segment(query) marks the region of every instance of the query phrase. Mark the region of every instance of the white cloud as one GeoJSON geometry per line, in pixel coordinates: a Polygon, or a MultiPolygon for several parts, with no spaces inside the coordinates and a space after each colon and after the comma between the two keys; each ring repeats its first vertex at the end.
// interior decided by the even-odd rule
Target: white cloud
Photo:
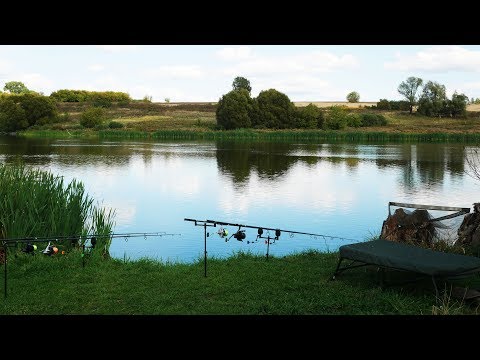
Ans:
{"type": "Polygon", "coordinates": [[[104,66],[100,64],[93,64],[87,67],[88,70],[96,72],[101,71],[105,69],[105,66],[104,66]]]}
{"type": "Polygon", "coordinates": [[[166,66],[161,66],[147,71],[148,75],[153,76],[163,77],[178,78],[200,78],[204,76],[205,72],[197,65],[164,65],[166,66]]]}
{"type": "Polygon", "coordinates": [[[244,61],[233,66],[224,69],[224,74],[231,76],[238,74],[244,74],[247,76],[277,76],[311,74],[315,73],[328,72],[338,69],[350,69],[358,66],[358,61],[354,56],[349,54],[338,56],[332,53],[325,51],[312,51],[295,55],[273,56],[255,56],[250,60],[244,61]]]}
{"type": "Polygon", "coordinates": [[[252,57],[252,49],[246,46],[241,46],[239,47],[227,47],[220,50],[216,52],[216,55],[220,58],[226,60],[242,60],[247,59],[252,57]]]}
{"type": "Polygon", "coordinates": [[[315,51],[302,52],[295,54],[275,55],[277,56],[253,54],[247,59],[225,67],[219,70],[224,76],[232,77],[241,75],[249,79],[252,85],[252,95],[256,96],[262,90],[273,88],[285,93],[294,101],[323,101],[343,99],[346,94],[345,90],[336,88],[323,79],[322,75],[332,71],[354,69],[358,67],[359,63],[356,57],[350,54],[337,55],[328,51],[315,50],[315,51]]]}
{"type": "Polygon", "coordinates": [[[12,69],[12,66],[10,62],[6,60],[2,59],[0,59],[0,76],[1,76],[8,72],[12,69]]]}
{"type": "Polygon", "coordinates": [[[469,82],[465,83],[460,87],[470,90],[479,90],[480,88],[480,81],[475,81],[477,82],[469,82]]]}
{"type": "Polygon", "coordinates": [[[33,90],[38,92],[42,92],[47,95],[54,91],[54,82],[45,76],[38,73],[24,73],[15,78],[22,82],[23,82],[28,89],[33,90]]]}
{"type": "Polygon", "coordinates": [[[424,71],[440,72],[451,71],[460,71],[475,72],[480,70],[480,51],[475,51],[466,49],[460,46],[432,46],[416,53],[413,55],[404,55],[400,53],[395,53],[395,61],[383,63],[386,69],[406,71],[413,71],[417,70],[424,71]]]}
{"type": "Polygon", "coordinates": [[[138,46],[134,45],[96,45],[97,48],[104,50],[108,52],[118,53],[121,52],[129,52],[134,51],[138,49],[138,46]]]}
{"type": "Polygon", "coordinates": [[[303,100],[318,100],[323,96],[328,95],[338,99],[338,97],[335,97],[338,92],[333,89],[332,88],[327,81],[322,80],[321,78],[303,75],[296,77],[290,77],[283,79],[274,79],[270,78],[254,80],[255,88],[260,90],[253,93],[254,96],[258,95],[258,92],[262,90],[275,89],[288,95],[290,99],[294,99],[298,101],[303,100]]]}

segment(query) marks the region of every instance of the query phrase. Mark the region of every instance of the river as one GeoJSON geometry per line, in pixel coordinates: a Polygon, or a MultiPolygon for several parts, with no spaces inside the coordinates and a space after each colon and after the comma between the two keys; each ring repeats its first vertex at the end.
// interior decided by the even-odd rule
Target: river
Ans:
{"type": "MultiPolygon", "coordinates": [[[[436,205],[468,207],[479,200],[480,181],[467,175],[464,154],[473,146],[460,144],[429,144],[385,143],[376,144],[234,141],[163,141],[133,140],[35,139],[2,136],[0,140],[0,163],[12,163],[20,159],[28,165],[51,171],[69,181],[74,178],[83,181],[87,192],[103,207],[116,209],[114,233],[141,232],[164,232],[177,235],[144,238],[114,239],[110,251],[113,257],[136,259],[143,257],[173,262],[192,262],[203,256],[204,237],[203,228],[183,218],[204,219],[305,232],[336,237],[313,236],[282,234],[269,250],[271,255],[280,256],[306,250],[335,251],[340,245],[379,236],[383,220],[388,216],[388,201],[436,205]]],[[[248,244],[256,239],[256,229],[246,229],[246,238],[242,243],[232,238],[227,242],[217,234],[218,227],[209,230],[207,248],[209,257],[226,257],[240,250],[261,254],[267,252],[264,240],[248,244]]],[[[227,227],[230,236],[239,228],[227,227]]]]}

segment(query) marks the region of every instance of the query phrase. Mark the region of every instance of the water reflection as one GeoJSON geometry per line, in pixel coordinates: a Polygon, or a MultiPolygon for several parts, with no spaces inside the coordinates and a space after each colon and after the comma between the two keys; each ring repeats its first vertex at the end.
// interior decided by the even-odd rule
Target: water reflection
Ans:
{"type": "Polygon", "coordinates": [[[359,144],[305,144],[235,141],[217,141],[216,150],[217,166],[221,173],[228,177],[239,187],[247,185],[253,171],[262,179],[268,179],[273,181],[285,175],[291,167],[297,164],[306,164],[311,168],[323,162],[336,166],[345,166],[353,177],[357,172],[356,170],[362,162],[374,162],[378,169],[385,169],[392,168],[401,169],[401,176],[399,180],[405,187],[411,189],[420,184],[426,184],[430,187],[441,186],[446,173],[455,178],[461,178],[464,174],[464,159],[465,149],[464,145],[428,144],[363,145],[359,144]]]}

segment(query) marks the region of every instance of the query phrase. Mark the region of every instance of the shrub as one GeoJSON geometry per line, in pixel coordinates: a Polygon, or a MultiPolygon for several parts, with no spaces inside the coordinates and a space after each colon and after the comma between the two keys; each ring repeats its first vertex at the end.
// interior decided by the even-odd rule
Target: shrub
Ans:
{"type": "Polygon", "coordinates": [[[380,99],[379,102],[377,102],[376,108],[379,110],[391,110],[390,103],[387,99],[380,99]]]}
{"type": "Polygon", "coordinates": [[[391,110],[405,111],[409,111],[410,110],[410,106],[409,102],[404,100],[399,100],[401,101],[389,101],[391,110]]]}
{"type": "Polygon", "coordinates": [[[52,93],[50,95],[51,98],[58,102],[89,102],[101,104],[103,105],[108,104],[110,105],[114,102],[125,104],[128,104],[132,100],[129,94],[123,92],[105,91],[101,92],[81,90],[73,90],[63,89],[52,93]]]}
{"type": "Polygon", "coordinates": [[[93,128],[102,123],[105,119],[105,112],[103,108],[95,107],[91,108],[89,108],[82,113],[80,123],[83,127],[88,128],[93,128]]]}
{"type": "Polygon", "coordinates": [[[405,111],[409,111],[410,109],[410,105],[408,101],[402,100],[399,101],[395,100],[380,99],[380,100],[381,101],[377,102],[376,109],[381,110],[388,110],[405,111]]]}
{"type": "Polygon", "coordinates": [[[15,103],[12,99],[7,97],[0,99],[0,132],[12,132],[25,129],[28,127],[28,122],[26,116],[25,111],[20,105],[15,103]]]}
{"type": "Polygon", "coordinates": [[[326,117],[324,124],[324,128],[333,130],[337,130],[344,129],[347,124],[347,113],[344,107],[336,105],[331,107],[326,117]]]}
{"type": "Polygon", "coordinates": [[[48,97],[39,95],[29,94],[25,94],[17,97],[21,106],[25,111],[26,116],[29,126],[35,125],[38,120],[44,118],[42,121],[44,123],[49,122],[53,122],[53,118],[57,117],[57,108],[55,103],[48,97]]]}
{"type": "Polygon", "coordinates": [[[322,127],[324,119],[323,111],[313,104],[309,104],[308,106],[301,108],[297,108],[296,113],[297,111],[297,117],[296,124],[297,122],[297,127],[302,128],[313,128],[322,127]]]}
{"type": "Polygon", "coordinates": [[[292,128],[297,127],[296,120],[297,120],[295,106],[285,94],[273,89],[269,89],[260,92],[256,100],[258,104],[258,108],[259,114],[257,115],[259,120],[256,125],[264,125],[268,128],[274,128],[278,129],[285,128],[292,128]]]}
{"type": "Polygon", "coordinates": [[[383,126],[387,125],[387,121],[384,115],[380,114],[377,114],[365,113],[361,115],[361,126],[363,127],[376,126],[383,126]]]}
{"type": "Polygon", "coordinates": [[[250,117],[251,110],[253,105],[253,101],[250,96],[247,90],[243,89],[233,90],[222,96],[218,103],[216,114],[217,125],[227,130],[239,128],[249,128],[252,124],[250,117]]]}
{"type": "Polygon", "coordinates": [[[347,126],[350,127],[354,127],[356,128],[362,126],[362,120],[360,115],[355,113],[350,113],[346,115],[347,121],[347,126]]]}
{"type": "Polygon", "coordinates": [[[111,129],[115,129],[124,128],[124,124],[116,121],[110,121],[108,125],[109,128],[111,129]]]}

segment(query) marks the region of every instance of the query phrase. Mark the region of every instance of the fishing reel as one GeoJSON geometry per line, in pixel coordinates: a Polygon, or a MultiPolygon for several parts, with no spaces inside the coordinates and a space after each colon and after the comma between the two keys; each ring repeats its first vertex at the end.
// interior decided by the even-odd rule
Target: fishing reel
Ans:
{"type": "Polygon", "coordinates": [[[243,241],[246,237],[245,230],[238,230],[234,235],[233,233],[233,237],[239,241],[243,241]]]}
{"type": "Polygon", "coordinates": [[[238,231],[232,234],[229,238],[225,240],[226,242],[232,238],[233,237],[237,240],[243,242],[243,241],[246,237],[245,230],[241,230],[239,226],[239,228],[238,231]]]}
{"type": "Polygon", "coordinates": [[[55,254],[58,253],[58,248],[55,246],[50,243],[52,242],[49,242],[45,249],[41,252],[44,254],[50,256],[55,254]]]}
{"type": "Polygon", "coordinates": [[[27,254],[29,254],[34,255],[34,251],[38,250],[37,249],[37,245],[33,244],[33,246],[31,243],[27,243],[26,247],[21,251],[27,254]]]}
{"type": "MultiPolygon", "coordinates": [[[[217,233],[220,237],[221,238],[226,238],[228,235],[228,230],[222,227],[217,231],[217,233]]],[[[227,239],[224,240],[227,241],[227,239]]]]}

